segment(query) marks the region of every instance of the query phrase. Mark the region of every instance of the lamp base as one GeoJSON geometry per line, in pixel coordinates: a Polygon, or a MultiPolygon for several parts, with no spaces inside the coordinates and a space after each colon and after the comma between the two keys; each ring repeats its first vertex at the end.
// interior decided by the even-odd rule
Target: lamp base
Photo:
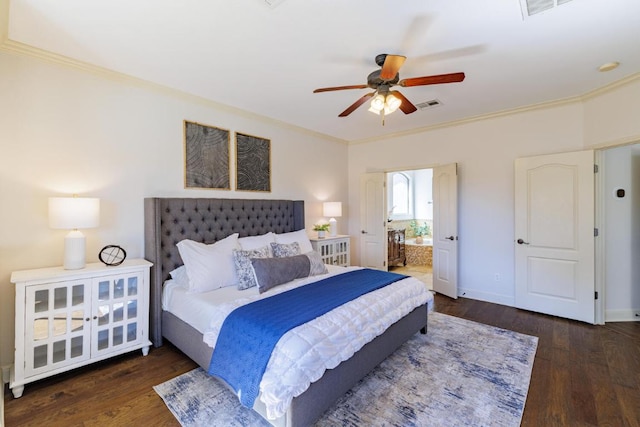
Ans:
{"type": "Polygon", "coordinates": [[[77,230],[73,230],[67,234],[65,238],[64,259],[63,268],[67,270],[81,269],[85,267],[86,263],[85,264],[86,241],[85,237],[81,231],[77,230]]]}
{"type": "Polygon", "coordinates": [[[330,236],[334,237],[337,236],[337,220],[334,218],[330,218],[329,222],[330,226],[330,236]]]}

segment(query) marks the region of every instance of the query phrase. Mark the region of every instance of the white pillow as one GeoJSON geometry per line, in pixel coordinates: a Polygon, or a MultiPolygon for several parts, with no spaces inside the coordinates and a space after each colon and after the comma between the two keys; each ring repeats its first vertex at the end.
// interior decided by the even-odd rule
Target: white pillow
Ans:
{"type": "Polygon", "coordinates": [[[271,253],[271,249],[270,243],[275,241],[275,233],[271,232],[262,235],[256,236],[251,236],[239,238],[238,241],[241,249],[246,251],[250,250],[259,249],[265,246],[269,247],[269,252],[271,253]]]}
{"type": "Polygon", "coordinates": [[[312,246],[306,231],[303,229],[297,231],[285,233],[277,234],[275,236],[275,242],[277,243],[286,244],[296,242],[298,242],[300,246],[300,253],[304,254],[313,250],[312,246]]]}
{"type": "Polygon", "coordinates": [[[210,245],[186,239],[181,241],[177,245],[180,255],[184,263],[189,281],[189,292],[205,292],[228,286],[236,285],[238,282],[233,256],[233,250],[238,248],[238,232],[210,245]]]}
{"type": "Polygon", "coordinates": [[[189,289],[189,279],[186,271],[186,267],[183,265],[170,272],[171,279],[179,285],[185,288],[189,289]]]}

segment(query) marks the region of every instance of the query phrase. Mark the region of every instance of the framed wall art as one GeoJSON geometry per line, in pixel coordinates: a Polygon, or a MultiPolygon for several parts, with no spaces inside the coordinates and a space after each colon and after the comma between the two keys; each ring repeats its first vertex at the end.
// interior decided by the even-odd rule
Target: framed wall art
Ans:
{"type": "Polygon", "coordinates": [[[185,188],[217,189],[230,190],[230,131],[184,120],[185,173],[185,188]]]}
{"type": "Polygon", "coordinates": [[[240,191],[252,191],[271,192],[271,161],[270,140],[263,138],[244,134],[236,132],[236,189],[240,191]]]}

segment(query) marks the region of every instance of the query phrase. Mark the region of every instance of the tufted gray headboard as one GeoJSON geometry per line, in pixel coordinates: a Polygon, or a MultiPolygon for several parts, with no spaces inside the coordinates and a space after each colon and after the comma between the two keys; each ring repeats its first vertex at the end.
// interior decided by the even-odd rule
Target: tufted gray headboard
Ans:
{"type": "Polygon", "coordinates": [[[161,311],[161,296],[163,283],[169,276],[169,272],[183,264],[175,244],[184,239],[189,239],[210,244],[236,232],[242,237],[263,234],[270,231],[281,233],[304,229],[304,201],[243,199],[181,198],[145,198],[144,203],[145,231],[145,258],[153,264],[150,276],[150,339],[156,347],[162,344],[161,311]]]}

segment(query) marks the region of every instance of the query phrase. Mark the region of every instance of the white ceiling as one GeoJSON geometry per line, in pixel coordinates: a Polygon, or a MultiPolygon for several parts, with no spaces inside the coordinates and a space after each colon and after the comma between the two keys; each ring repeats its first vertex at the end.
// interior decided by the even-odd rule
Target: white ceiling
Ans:
{"type": "MultiPolygon", "coordinates": [[[[360,0],[285,0],[273,8],[263,0],[54,0],[10,0],[8,39],[13,41],[190,93],[224,104],[347,141],[359,141],[425,128],[433,125],[578,96],[640,72],[640,0],[574,0],[545,12],[523,19],[520,0],[360,0]],[[438,98],[442,106],[405,115],[399,110],[386,118],[385,125],[364,105],[344,119],[337,115],[371,89],[363,89],[312,94],[319,87],[365,84],[367,75],[378,68],[373,58],[381,52],[408,56],[399,78],[458,72],[467,74],[463,83],[403,88],[395,87],[415,104],[438,98]],[[599,65],[616,60],[622,65],[606,74],[598,71],[599,65]]],[[[223,126],[212,117],[208,123],[223,126]]]]}

